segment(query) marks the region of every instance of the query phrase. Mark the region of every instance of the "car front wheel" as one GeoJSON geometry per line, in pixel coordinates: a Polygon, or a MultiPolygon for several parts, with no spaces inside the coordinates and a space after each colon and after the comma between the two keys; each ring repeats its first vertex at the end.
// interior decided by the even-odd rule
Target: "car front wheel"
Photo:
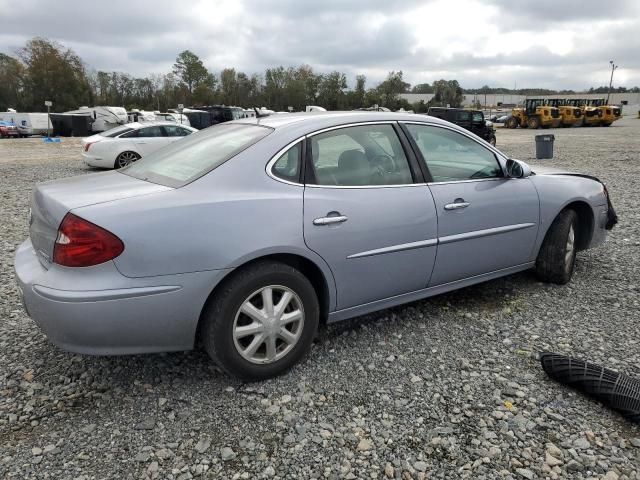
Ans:
{"type": "Polygon", "coordinates": [[[574,210],[568,209],[561,212],[556,218],[552,224],[544,240],[536,261],[536,273],[541,280],[552,283],[561,284],[565,284],[570,281],[574,270],[576,251],[577,215],[574,210]]]}
{"type": "Polygon", "coordinates": [[[279,262],[263,261],[235,272],[221,286],[203,313],[201,336],[206,351],[222,370],[228,374],[247,381],[261,380],[279,375],[292,367],[309,351],[319,323],[319,306],[315,290],[307,278],[300,271],[279,262]]]}

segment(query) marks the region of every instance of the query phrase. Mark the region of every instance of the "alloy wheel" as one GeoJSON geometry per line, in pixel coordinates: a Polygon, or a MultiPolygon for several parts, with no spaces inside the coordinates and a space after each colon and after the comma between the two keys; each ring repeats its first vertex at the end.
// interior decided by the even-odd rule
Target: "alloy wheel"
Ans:
{"type": "Polygon", "coordinates": [[[294,291],[284,286],[276,285],[269,285],[254,292],[245,299],[236,313],[232,330],[234,346],[242,358],[254,364],[270,364],[278,361],[291,352],[301,337],[304,325],[304,313],[302,301],[294,291]]]}
{"type": "Polygon", "coordinates": [[[132,152],[123,152],[118,156],[117,161],[118,168],[122,168],[134,162],[139,159],[138,155],[132,152]]]}
{"type": "Polygon", "coordinates": [[[565,265],[565,269],[569,271],[571,270],[575,247],[575,236],[574,227],[575,226],[571,225],[567,237],[567,241],[565,251],[565,259],[564,257],[565,265]]]}

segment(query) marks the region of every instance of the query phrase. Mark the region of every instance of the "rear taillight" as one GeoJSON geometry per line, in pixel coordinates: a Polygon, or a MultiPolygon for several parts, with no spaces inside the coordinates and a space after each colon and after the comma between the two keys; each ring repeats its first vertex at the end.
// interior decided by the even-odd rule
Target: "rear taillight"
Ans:
{"type": "Polygon", "coordinates": [[[87,267],[103,263],[113,259],[120,255],[124,249],[124,244],[118,237],[106,230],[71,213],[67,213],[59,227],[53,254],[53,261],[60,265],[70,267],[87,267]]]}
{"type": "Polygon", "coordinates": [[[84,147],[84,151],[87,152],[91,146],[92,145],[98,142],[90,142],[86,143],[84,147]]]}

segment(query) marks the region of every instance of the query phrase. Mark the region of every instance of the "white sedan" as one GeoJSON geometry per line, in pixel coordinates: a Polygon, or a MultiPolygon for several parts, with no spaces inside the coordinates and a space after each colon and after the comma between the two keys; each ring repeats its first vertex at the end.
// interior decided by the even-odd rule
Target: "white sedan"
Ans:
{"type": "Polygon", "coordinates": [[[83,160],[86,165],[104,168],[121,168],[171,143],[197,131],[191,127],[170,122],[135,123],[120,126],[101,133],[83,139],[81,143],[83,160]]]}

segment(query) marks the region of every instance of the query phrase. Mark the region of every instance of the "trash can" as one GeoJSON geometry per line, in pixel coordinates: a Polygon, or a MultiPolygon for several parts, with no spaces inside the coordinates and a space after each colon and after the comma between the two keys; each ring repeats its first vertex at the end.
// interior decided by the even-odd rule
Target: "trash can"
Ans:
{"type": "Polygon", "coordinates": [[[536,159],[549,159],[553,158],[553,154],[554,142],[555,138],[553,134],[546,134],[542,135],[536,135],[535,139],[536,145],[536,159]]]}

